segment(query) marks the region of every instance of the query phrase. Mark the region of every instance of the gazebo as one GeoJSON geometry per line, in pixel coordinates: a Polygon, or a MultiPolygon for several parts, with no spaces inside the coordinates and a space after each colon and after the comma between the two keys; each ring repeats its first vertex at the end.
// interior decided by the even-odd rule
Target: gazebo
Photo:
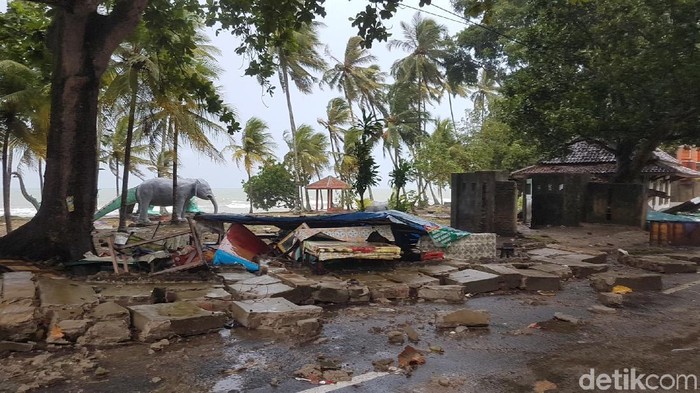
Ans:
{"type": "Polygon", "coordinates": [[[305,187],[308,189],[316,190],[316,210],[319,210],[319,192],[322,190],[328,190],[327,197],[328,202],[327,205],[327,210],[331,210],[333,207],[333,190],[345,190],[353,188],[348,184],[332,176],[328,176],[305,187]]]}

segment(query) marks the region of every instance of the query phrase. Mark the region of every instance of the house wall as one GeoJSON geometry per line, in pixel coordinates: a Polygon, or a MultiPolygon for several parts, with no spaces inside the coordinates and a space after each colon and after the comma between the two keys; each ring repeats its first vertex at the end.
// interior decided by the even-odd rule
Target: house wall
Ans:
{"type": "Polygon", "coordinates": [[[549,225],[554,226],[578,226],[584,217],[584,198],[586,187],[590,177],[588,174],[543,174],[532,176],[532,210],[531,227],[535,228],[549,225]]]}
{"type": "Polygon", "coordinates": [[[695,197],[700,196],[700,179],[683,179],[672,183],[671,188],[672,192],[671,197],[671,202],[684,202],[689,200],[695,197]]]}
{"type": "Polygon", "coordinates": [[[639,226],[644,226],[646,221],[647,200],[646,195],[646,185],[640,184],[604,183],[592,182],[586,186],[585,207],[585,221],[592,223],[606,223],[622,225],[639,226]]]}
{"type": "Polygon", "coordinates": [[[451,227],[472,232],[479,232],[496,233],[507,236],[514,235],[516,231],[516,186],[514,182],[508,181],[508,173],[500,171],[480,171],[476,172],[451,174],[451,227]]]}

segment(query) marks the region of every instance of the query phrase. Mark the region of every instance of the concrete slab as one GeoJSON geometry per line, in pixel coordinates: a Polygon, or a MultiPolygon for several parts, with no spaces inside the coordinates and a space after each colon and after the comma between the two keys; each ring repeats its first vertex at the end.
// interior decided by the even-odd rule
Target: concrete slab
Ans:
{"type": "Polygon", "coordinates": [[[585,257],[579,254],[575,254],[571,255],[567,255],[553,258],[541,258],[536,260],[546,263],[560,265],[569,267],[574,277],[579,278],[586,278],[592,274],[604,272],[609,269],[609,265],[602,263],[592,263],[584,261],[585,257]]]}
{"type": "Polygon", "coordinates": [[[452,303],[460,303],[464,302],[465,288],[461,285],[426,285],[418,289],[417,294],[418,298],[428,301],[440,301],[440,300],[452,303]]]}
{"type": "Polygon", "coordinates": [[[533,291],[539,290],[548,291],[554,291],[562,289],[559,277],[555,275],[533,269],[517,269],[523,277],[521,284],[522,289],[533,291]]]}
{"type": "Polygon", "coordinates": [[[218,288],[210,288],[194,289],[186,290],[175,292],[175,296],[177,301],[194,300],[200,299],[219,300],[233,300],[233,295],[222,288],[218,288]]]}
{"type": "Polygon", "coordinates": [[[62,279],[45,277],[41,277],[38,281],[38,287],[40,298],[42,308],[54,309],[55,308],[79,308],[85,305],[97,305],[99,302],[97,295],[92,287],[83,283],[66,279],[62,279]]]}
{"type": "Polygon", "coordinates": [[[232,294],[234,299],[238,300],[259,299],[273,297],[282,297],[286,294],[292,292],[293,288],[284,284],[279,279],[266,275],[256,277],[238,282],[230,286],[229,289],[232,294]]]}
{"type": "Polygon", "coordinates": [[[404,283],[412,289],[417,289],[425,285],[439,285],[441,280],[418,272],[398,271],[390,273],[383,274],[381,275],[389,280],[400,283],[404,283]]]}
{"type": "Polygon", "coordinates": [[[442,264],[449,266],[457,268],[458,270],[462,270],[470,268],[473,264],[465,260],[455,259],[445,259],[442,264]]]}
{"type": "Polygon", "coordinates": [[[113,302],[123,306],[137,305],[144,304],[149,304],[151,300],[151,294],[155,285],[142,284],[138,285],[112,284],[102,284],[94,286],[98,291],[98,295],[101,300],[105,302],[113,302]]]}
{"type": "Polygon", "coordinates": [[[137,305],[128,307],[131,314],[133,328],[137,329],[139,340],[144,341],[152,341],[177,335],[186,336],[206,333],[211,330],[222,328],[226,320],[226,315],[221,312],[210,312],[187,302],[175,302],[146,305],[137,305]]]}
{"type": "Polygon", "coordinates": [[[410,289],[408,285],[404,283],[397,283],[386,280],[384,281],[377,281],[368,283],[367,285],[370,292],[370,297],[372,301],[376,301],[380,299],[388,299],[395,300],[406,299],[410,297],[410,289]]]}
{"type": "Polygon", "coordinates": [[[121,343],[126,342],[131,340],[131,332],[128,324],[123,320],[110,320],[108,321],[98,321],[91,327],[82,336],[77,339],[78,343],[83,345],[106,346],[110,346],[121,343]]]}
{"type": "Polygon", "coordinates": [[[428,265],[419,267],[418,271],[429,276],[441,279],[445,278],[448,275],[459,270],[459,268],[455,266],[444,264],[439,265],[428,265]]]}
{"type": "Polygon", "coordinates": [[[573,274],[571,268],[565,265],[554,264],[544,263],[535,264],[530,267],[530,269],[538,270],[539,271],[552,274],[557,276],[561,279],[569,279],[573,277],[573,274]]]}
{"type": "Polygon", "coordinates": [[[445,283],[449,285],[463,285],[466,293],[481,293],[495,291],[500,288],[500,279],[498,275],[472,269],[466,269],[461,271],[455,272],[448,275],[445,280],[445,283]]]}
{"type": "Polygon", "coordinates": [[[2,274],[2,288],[1,292],[0,303],[8,304],[20,301],[28,301],[29,304],[34,301],[36,294],[36,287],[34,281],[34,275],[30,272],[10,272],[2,274]]]}
{"type": "Polygon", "coordinates": [[[108,302],[100,304],[93,309],[91,313],[93,318],[98,321],[109,320],[123,320],[129,324],[130,324],[130,315],[129,310],[113,302],[108,302]]]}
{"type": "Polygon", "coordinates": [[[20,304],[7,304],[5,305],[0,305],[0,340],[19,341],[24,341],[34,339],[34,335],[38,328],[36,307],[30,305],[20,304]]]}
{"type": "Polygon", "coordinates": [[[549,257],[574,254],[574,253],[566,251],[550,248],[542,248],[540,249],[536,249],[528,251],[526,253],[532,257],[549,257]]]}
{"type": "Polygon", "coordinates": [[[243,271],[244,272],[233,272],[219,273],[218,276],[222,278],[225,284],[229,285],[234,284],[238,282],[256,277],[255,274],[243,271]]]}
{"type": "Polygon", "coordinates": [[[335,281],[329,281],[327,282],[320,282],[315,289],[312,296],[315,301],[324,303],[345,304],[350,301],[350,292],[346,283],[341,281],[333,282],[335,281]]]}
{"type": "Polygon", "coordinates": [[[697,273],[698,267],[697,263],[690,261],[685,261],[671,258],[663,255],[643,256],[635,256],[620,254],[618,257],[618,261],[626,265],[650,271],[669,274],[680,273],[697,273]]]}
{"type": "Polygon", "coordinates": [[[500,284],[503,289],[515,289],[521,286],[523,276],[519,271],[521,269],[516,269],[509,265],[497,264],[485,264],[481,265],[475,265],[474,269],[498,275],[500,284]]]}
{"type": "Polygon", "coordinates": [[[611,272],[606,272],[593,275],[589,277],[591,286],[598,292],[610,292],[614,286],[619,285],[627,286],[634,291],[659,291],[663,288],[661,274],[645,273],[611,272]]]}
{"type": "Polygon", "coordinates": [[[307,323],[297,324],[300,322],[320,317],[323,311],[321,307],[309,305],[303,306],[298,306],[282,298],[267,298],[265,299],[255,300],[233,301],[231,311],[235,320],[244,326],[251,329],[271,330],[279,333],[286,332],[291,332],[307,323]]]}

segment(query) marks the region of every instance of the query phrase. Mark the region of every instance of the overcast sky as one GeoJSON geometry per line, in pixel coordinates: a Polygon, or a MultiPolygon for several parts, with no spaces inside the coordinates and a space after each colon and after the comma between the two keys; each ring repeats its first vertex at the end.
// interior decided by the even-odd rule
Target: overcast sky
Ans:
{"type": "MultiPolygon", "coordinates": [[[[272,96],[265,94],[255,78],[244,75],[246,60],[235,54],[236,43],[235,38],[225,31],[216,37],[212,29],[209,33],[213,44],[222,51],[218,64],[223,70],[218,84],[224,93],[224,100],[236,109],[242,126],[252,116],[258,117],[266,121],[277,144],[277,154],[280,159],[288,150],[282,138],[283,132],[290,129],[284,94],[278,85],[276,76],[271,81],[278,86],[272,96]]],[[[348,19],[364,8],[367,2],[363,0],[326,0],[327,16],[321,20],[325,25],[320,31],[320,39],[336,58],[341,59],[348,39],[357,33],[348,19]]],[[[246,175],[227,157],[226,165],[217,165],[189,150],[182,155],[179,173],[182,177],[198,177],[206,179],[215,188],[241,187],[241,181],[246,175]]],[[[317,131],[325,131],[317,122],[318,117],[324,117],[326,105],[331,98],[343,96],[340,91],[317,87],[312,94],[307,96],[292,90],[292,99],[296,124],[309,124],[317,131]]],[[[437,8],[451,9],[449,0],[433,0],[433,5],[422,8],[424,17],[433,18],[447,27],[451,35],[465,27],[456,17],[437,8]],[[443,15],[444,19],[429,14],[428,12],[443,15]]],[[[382,71],[388,72],[393,62],[408,54],[397,49],[389,52],[386,43],[375,43],[371,51],[377,58],[382,71]]],[[[401,39],[400,21],[409,22],[417,10],[402,6],[397,15],[385,24],[390,28],[394,38],[401,39]]],[[[381,166],[380,188],[388,188],[387,182],[390,165],[388,158],[382,158],[382,152],[378,149],[375,154],[381,166]]],[[[466,99],[458,99],[452,103],[457,121],[462,118],[469,104],[466,99]]],[[[114,188],[114,178],[109,171],[101,171],[99,188],[114,188]]],[[[449,118],[449,106],[447,99],[431,111],[436,117],[449,118]]],[[[28,187],[37,187],[36,177],[27,173],[28,187]]],[[[403,0],[406,6],[417,8],[419,0],[403,0]]],[[[226,138],[221,138],[215,143],[220,149],[229,143],[226,138]]],[[[0,0],[0,10],[4,10],[6,0],[0,0]]],[[[240,135],[234,135],[235,140],[239,140],[240,135]]],[[[130,186],[138,184],[136,179],[130,186]]]]}

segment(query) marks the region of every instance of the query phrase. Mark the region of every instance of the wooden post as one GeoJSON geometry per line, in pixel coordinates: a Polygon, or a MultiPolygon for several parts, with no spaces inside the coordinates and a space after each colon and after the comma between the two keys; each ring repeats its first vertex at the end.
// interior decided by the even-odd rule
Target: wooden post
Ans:
{"type": "Polygon", "coordinates": [[[202,244],[199,237],[194,220],[190,217],[187,218],[192,235],[195,244],[195,248],[201,264],[204,264],[205,262],[202,252],[202,244]]]}
{"type": "Polygon", "coordinates": [[[114,243],[111,235],[108,238],[108,242],[110,253],[110,254],[112,261],[113,269],[115,274],[119,274],[119,270],[117,261],[114,248],[114,243]]]}

